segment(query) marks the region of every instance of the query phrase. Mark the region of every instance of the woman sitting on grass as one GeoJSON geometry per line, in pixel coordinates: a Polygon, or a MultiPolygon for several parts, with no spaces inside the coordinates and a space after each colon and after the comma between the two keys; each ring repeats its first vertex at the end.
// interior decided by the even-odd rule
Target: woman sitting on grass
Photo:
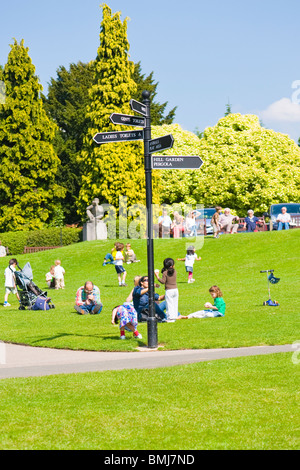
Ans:
{"type": "Polygon", "coordinates": [[[203,318],[210,317],[215,317],[224,316],[225,314],[226,305],[224,300],[222,297],[223,294],[218,286],[212,286],[209,290],[210,295],[214,300],[213,306],[210,302],[206,302],[204,306],[206,310],[201,310],[190,314],[186,316],[179,315],[177,319],[203,318]]]}

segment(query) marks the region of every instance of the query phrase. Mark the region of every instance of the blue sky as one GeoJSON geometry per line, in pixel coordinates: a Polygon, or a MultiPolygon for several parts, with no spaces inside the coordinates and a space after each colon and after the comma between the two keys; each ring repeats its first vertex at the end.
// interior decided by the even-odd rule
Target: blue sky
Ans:
{"type": "MultiPolygon", "coordinates": [[[[121,19],[128,17],[128,38],[130,45],[130,58],[135,62],[141,61],[142,71],[147,75],[153,70],[155,82],[159,82],[157,99],[161,102],[169,101],[168,110],[177,105],[176,120],[185,130],[194,131],[197,127],[200,131],[215,124],[224,115],[226,104],[230,102],[232,111],[244,114],[258,114],[266,127],[288,134],[297,141],[300,136],[300,0],[254,0],[250,1],[224,0],[187,0],[183,3],[169,0],[152,0],[146,3],[139,0],[111,0],[106,2],[113,12],[122,11],[121,19]]],[[[55,78],[57,68],[62,65],[68,68],[70,63],[81,61],[86,62],[95,58],[99,44],[99,35],[102,16],[99,0],[16,0],[12,2],[0,2],[0,63],[4,66],[14,37],[19,41],[23,38],[46,94],[51,76],[55,78]]]]}

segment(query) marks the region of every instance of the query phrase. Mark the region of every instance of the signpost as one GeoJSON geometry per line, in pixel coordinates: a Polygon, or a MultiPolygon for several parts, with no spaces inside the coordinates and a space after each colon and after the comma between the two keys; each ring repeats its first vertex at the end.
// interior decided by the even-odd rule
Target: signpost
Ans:
{"type": "Polygon", "coordinates": [[[98,144],[108,143],[113,142],[132,141],[139,140],[143,140],[144,136],[144,134],[143,130],[139,131],[124,131],[110,132],[98,133],[94,136],[93,140],[98,144]]]}
{"type": "Polygon", "coordinates": [[[202,166],[203,162],[199,156],[153,156],[152,153],[162,151],[173,147],[174,139],[171,134],[151,140],[150,94],[149,91],[143,91],[142,95],[143,99],[143,104],[133,99],[130,100],[131,109],[145,117],[140,117],[113,113],[110,117],[111,123],[141,127],[145,129],[137,131],[131,130],[127,132],[123,131],[98,133],[94,136],[93,140],[98,144],[140,140],[144,140],[144,158],[146,189],[147,227],[147,247],[148,279],[149,315],[147,324],[148,328],[148,348],[156,348],[158,344],[157,331],[157,321],[155,315],[154,276],[153,224],[152,209],[152,169],[198,169],[202,166]]]}
{"type": "Polygon", "coordinates": [[[142,117],[127,115],[115,113],[111,114],[110,119],[113,124],[128,125],[132,126],[145,127],[146,123],[146,121],[144,117],[142,117]]]}
{"type": "Polygon", "coordinates": [[[149,152],[152,153],[159,151],[162,151],[173,147],[174,141],[174,137],[170,134],[154,139],[149,142],[149,152]]]}
{"type": "Polygon", "coordinates": [[[146,105],[139,102],[133,99],[131,99],[130,102],[131,109],[136,112],[143,115],[143,116],[147,117],[148,115],[148,110],[146,105]]]}
{"type": "Polygon", "coordinates": [[[198,156],[152,156],[152,169],[163,169],[168,170],[177,169],[199,169],[203,163],[202,159],[198,156]]]}

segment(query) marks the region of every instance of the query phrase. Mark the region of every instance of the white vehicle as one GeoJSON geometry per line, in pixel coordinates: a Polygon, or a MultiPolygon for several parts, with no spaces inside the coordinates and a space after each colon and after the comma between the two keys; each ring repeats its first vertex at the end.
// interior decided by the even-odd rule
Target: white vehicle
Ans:
{"type": "Polygon", "coordinates": [[[286,207],[287,211],[290,215],[291,216],[291,220],[290,227],[295,227],[300,228],[300,203],[282,203],[278,204],[271,204],[268,216],[270,217],[270,230],[276,230],[278,229],[278,225],[277,218],[278,216],[281,212],[282,207],[286,207]]]}

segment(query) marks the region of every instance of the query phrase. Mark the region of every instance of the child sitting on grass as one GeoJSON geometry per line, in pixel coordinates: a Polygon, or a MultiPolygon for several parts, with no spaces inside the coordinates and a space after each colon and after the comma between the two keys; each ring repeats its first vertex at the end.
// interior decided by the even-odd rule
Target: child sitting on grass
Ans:
{"type": "Polygon", "coordinates": [[[210,295],[214,300],[213,306],[210,302],[206,302],[204,306],[206,310],[201,310],[190,314],[186,316],[179,315],[177,319],[205,318],[210,317],[217,317],[225,315],[226,305],[224,300],[222,296],[223,295],[219,287],[214,285],[209,290],[210,295]]]}
{"type": "Polygon", "coordinates": [[[136,254],[135,254],[133,249],[132,248],[130,243],[127,243],[126,246],[125,257],[127,265],[128,264],[138,262],[140,262],[140,260],[137,260],[136,254]]]}

